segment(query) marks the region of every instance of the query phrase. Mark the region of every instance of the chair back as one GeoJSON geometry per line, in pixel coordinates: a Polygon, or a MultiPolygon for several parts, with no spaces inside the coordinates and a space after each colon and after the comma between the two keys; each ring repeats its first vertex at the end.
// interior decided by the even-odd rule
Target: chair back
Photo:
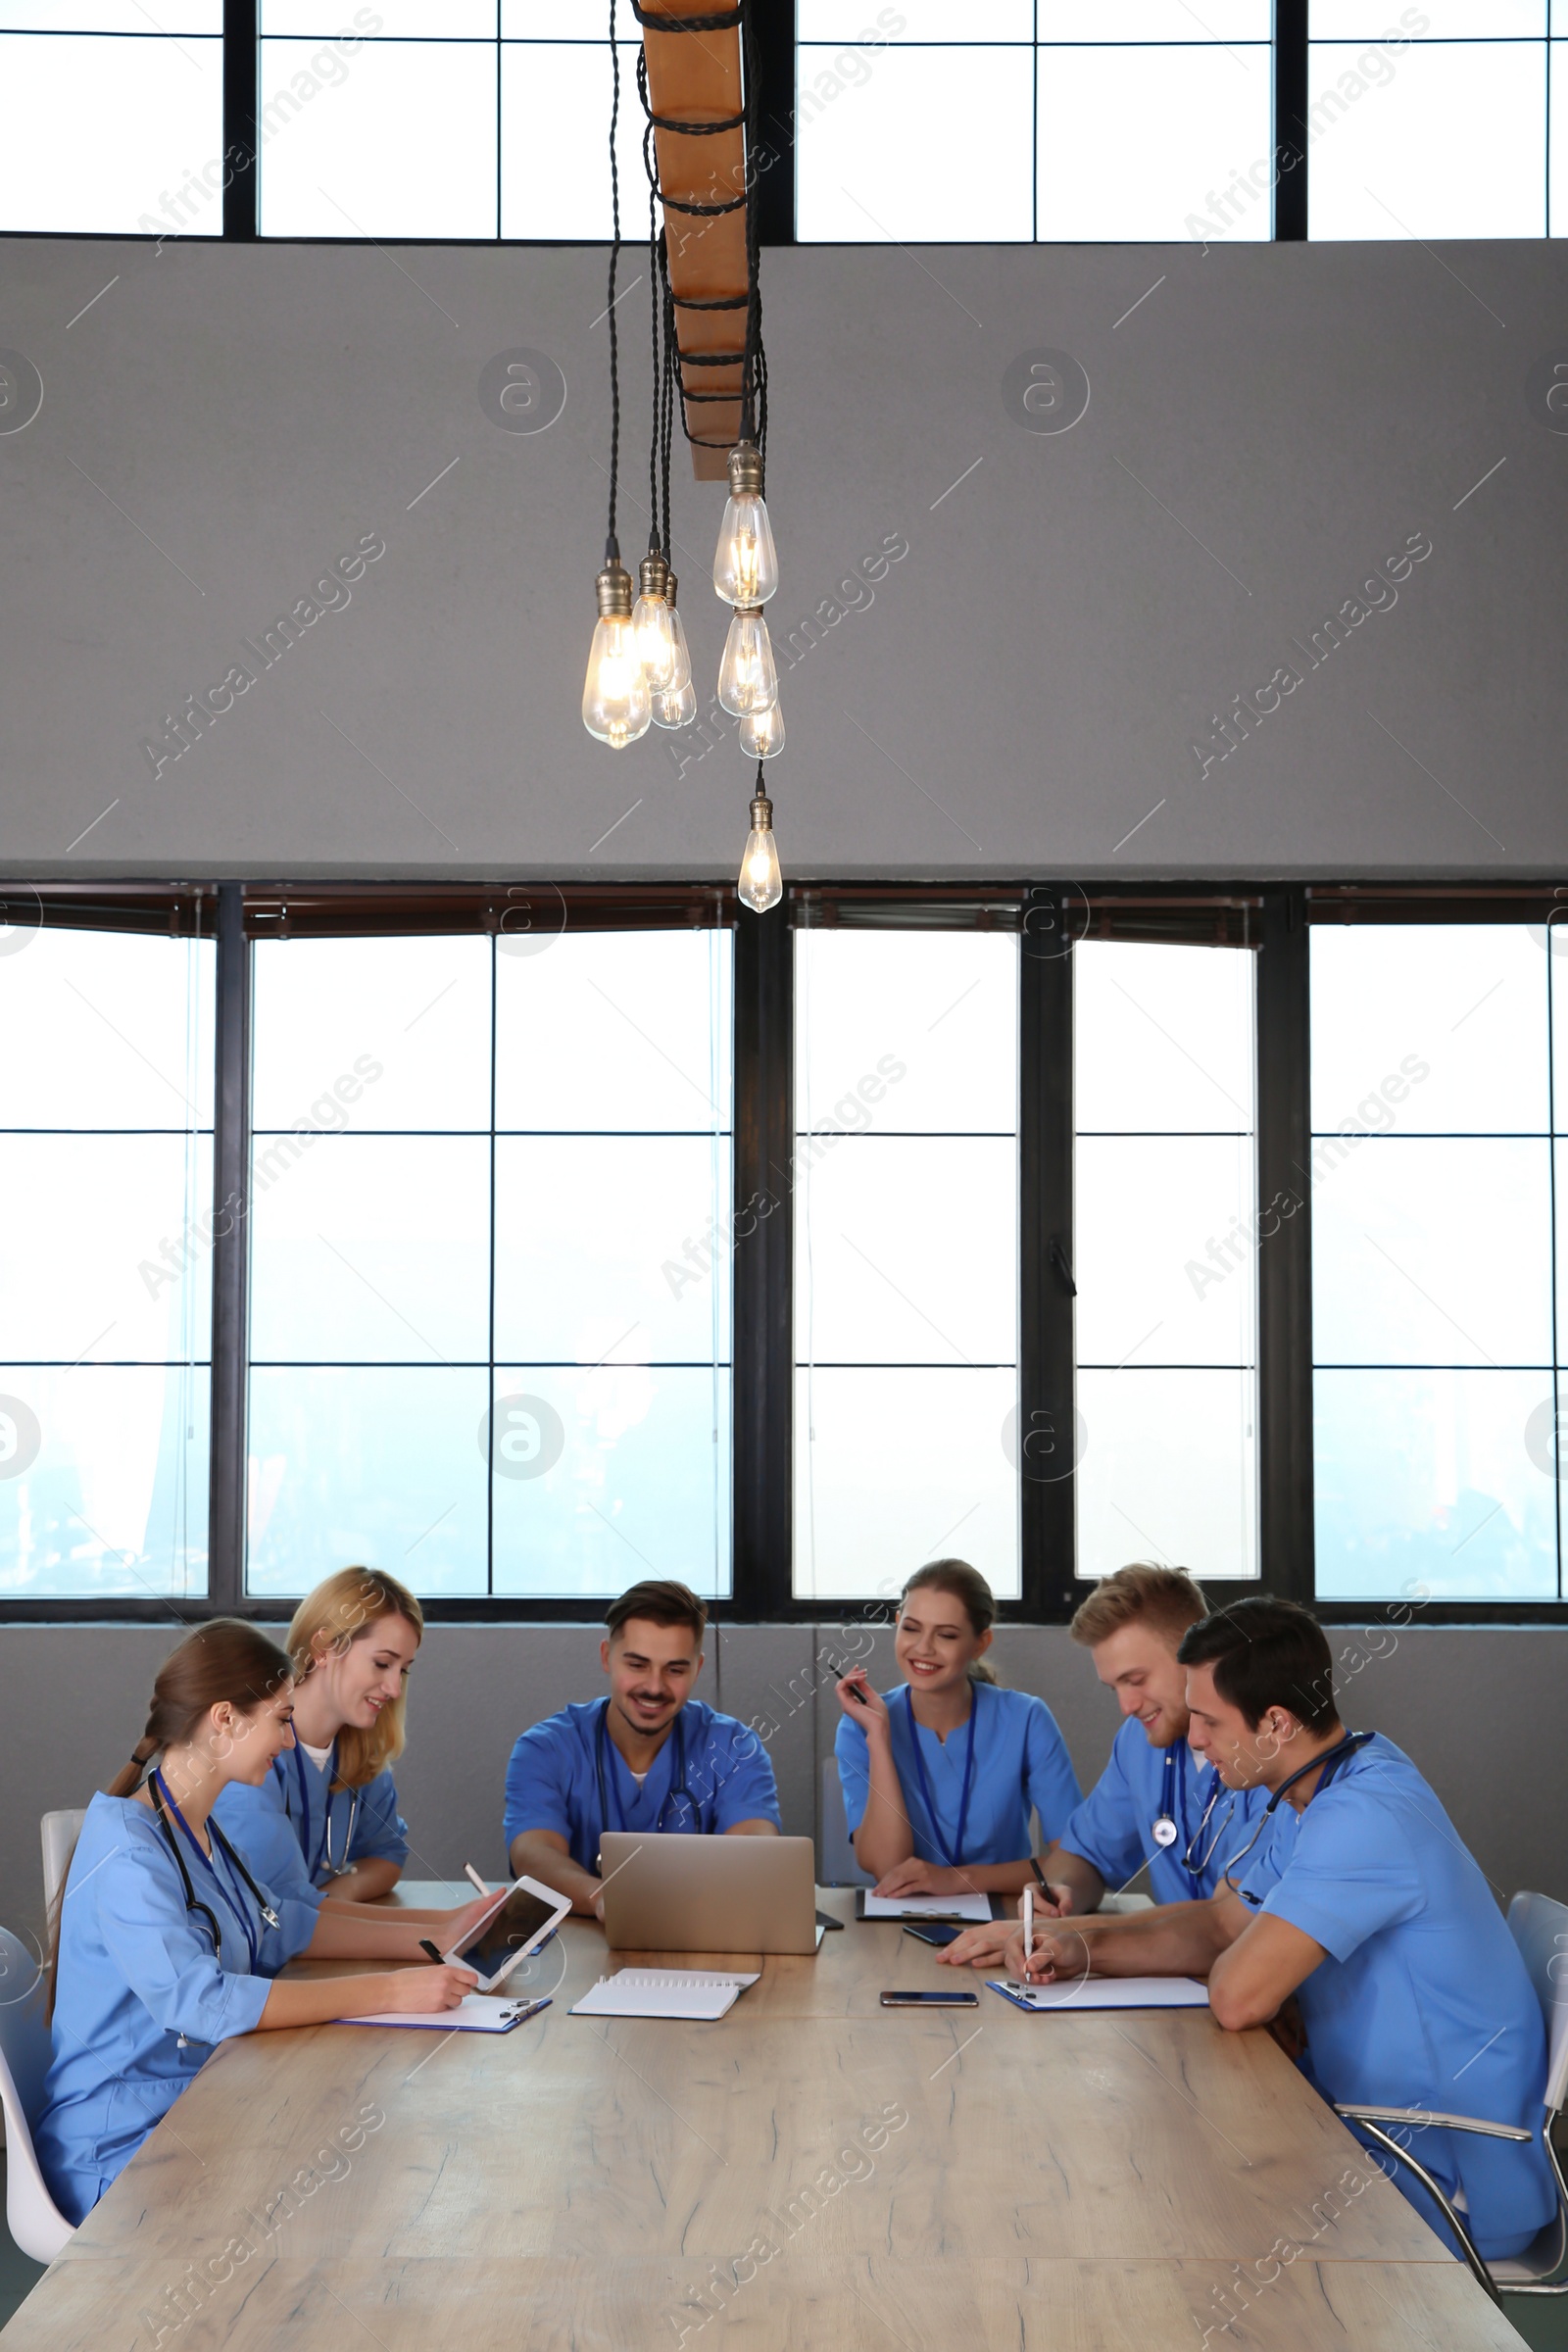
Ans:
{"type": "Polygon", "coordinates": [[[40,1822],[46,1921],[52,1916],[56,1897],[65,1878],[85,1818],[85,1809],[74,1808],[45,1812],[40,1822]]]}
{"type": "Polygon", "coordinates": [[[1556,2113],[1568,2099],[1568,1906],[1537,1892],[1523,1890],[1513,1897],[1506,1918],[1543,2011],[1547,2036],[1548,2062],[1544,2103],[1549,2112],[1556,2113]]]}
{"type": "Polygon", "coordinates": [[[869,1887],[876,1882],[858,1865],[849,1831],[836,1757],[829,1755],[821,1765],[820,1836],[818,1840],[819,1882],[825,1886],[852,1886],[869,1887]]]}
{"type": "Polygon", "coordinates": [[[5,2115],[7,2151],[7,2219],[13,2239],[31,2260],[47,2264],[55,2259],[73,2234],[72,2225],[59,2213],[38,2165],[32,2142],[32,2130],[42,2109],[44,2083],[51,2057],[44,1970],[37,1954],[14,1935],[0,1927],[0,2107],[5,2115]]]}

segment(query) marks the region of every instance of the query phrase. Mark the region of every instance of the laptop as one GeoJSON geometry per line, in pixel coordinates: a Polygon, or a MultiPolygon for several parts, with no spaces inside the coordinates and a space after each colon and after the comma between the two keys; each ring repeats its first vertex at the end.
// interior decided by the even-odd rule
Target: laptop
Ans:
{"type": "Polygon", "coordinates": [[[601,1837],[600,1870],[604,1885],[604,1923],[609,1944],[614,1949],[705,1953],[813,1954],[820,1940],[815,1905],[814,1843],[810,1838],[606,1832],[601,1837]]]}

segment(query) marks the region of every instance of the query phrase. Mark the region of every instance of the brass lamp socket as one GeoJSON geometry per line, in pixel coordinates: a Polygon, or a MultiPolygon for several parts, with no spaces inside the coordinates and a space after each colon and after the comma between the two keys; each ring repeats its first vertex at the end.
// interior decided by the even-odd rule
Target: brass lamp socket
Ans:
{"type": "Polygon", "coordinates": [[[772,803],[766,795],[759,793],[750,803],[751,829],[763,832],[770,831],[772,826],[772,803]]]}
{"type": "Polygon", "coordinates": [[[671,612],[676,609],[678,583],[676,575],[669,571],[666,577],[664,588],[664,600],[671,612]]]}
{"type": "Polygon", "coordinates": [[[753,443],[741,442],[729,451],[727,460],[731,496],[760,495],[762,487],[762,465],[760,451],[753,443]]]}
{"type": "Polygon", "coordinates": [[[611,560],[596,575],[596,589],[599,618],[616,617],[629,618],[632,605],[632,584],[630,575],[618,560],[611,560]]]}
{"type": "Polygon", "coordinates": [[[645,598],[667,599],[669,574],[667,563],[661,553],[651,552],[639,563],[638,577],[639,594],[645,598]]]}

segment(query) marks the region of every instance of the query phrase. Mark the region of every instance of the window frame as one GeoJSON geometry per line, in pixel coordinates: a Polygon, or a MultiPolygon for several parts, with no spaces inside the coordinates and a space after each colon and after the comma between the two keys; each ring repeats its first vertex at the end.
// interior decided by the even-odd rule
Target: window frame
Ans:
{"type": "MultiPolygon", "coordinates": [[[[589,930],[721,924],[734,930],[734,1187],[737,1211],[789,1168],[794,1138],[793,929],[798,925],[1004,927],[1019,933],[1020,1429],[1054,1433],[1073,1398],[1072,959],[1062,943],[1080,938],[1204,942],[1256,953],[1257,1154],[1259,1200],[1296,1200],[1258,1258],[1258,1490],[1263,1586],[1308,1604],[1327,1626],[1411,1621],[1410,1603],[1317,1600],[1313,1589],[1311,1250],[1309,1053],[1308,930],[1315,922],[1545,922],[1568,906],[1568,892],[1542,885],[1239,884],[1229,881],[1133,885],[1115,880],[794,885],[768,916],[741,913],[729,884],[10,883],[0,908],[9,923],[211,936],[218,940],[215,1200],[246,1196],[250,1147],[251,942],[258,938],[514,930],[560,908],[589,930]]],[[[795,1598],[792,1592],[792,1215],[770,1213],[735,1250],[733,1287],[732,1595],[711,1605],[717,1622],[852,1622],[882,1603],[795,1598]]],[[[214,1248],[210,1589],[205,1600],[0,1597],[0,1623],[196,1623],[222,1613],[275,1623],[286,1603],[244,1593],[247,1220],[220,1220],[214,1248]]],[[[1063,1624],[1091,1588],[1074,1572],[1072,1481],[1021,1478],[1022,1593],[1000,1612],[1007,1622],[1063,1624]]],[[[595,1600],[470,1597],[426,1602],[433,1623],[600,1622],[595,1600]]],[[[1414,1613],[1426,1624],[1568,1624],[1568,1600],[1494,1601],[1423,1603],[1414,1613]]],[[[1250,1588],[1215,1583],[1216,1603],[1250,1588]]]]}

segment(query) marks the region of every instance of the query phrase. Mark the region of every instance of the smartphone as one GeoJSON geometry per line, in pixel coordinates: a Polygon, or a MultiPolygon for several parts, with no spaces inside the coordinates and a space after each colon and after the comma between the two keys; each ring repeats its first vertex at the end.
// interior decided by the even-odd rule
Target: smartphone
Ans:
{"type": "Polygon", "coordinates": [[[937,1922],[923,1923],[906,1923],[903,1932],[929,1945],[939,1947],[944,1947],[954,1942],[963,1931],[958,1926],[937,1922]]]}
{"type": "Polygon", "coordinates": [[[970,2007],[978,2005],[978,1996],[974,1991],[959,1989],[923,1990],[882,1991],[879,2005],[890,2008],[911,2007],[970,2007]]]}

